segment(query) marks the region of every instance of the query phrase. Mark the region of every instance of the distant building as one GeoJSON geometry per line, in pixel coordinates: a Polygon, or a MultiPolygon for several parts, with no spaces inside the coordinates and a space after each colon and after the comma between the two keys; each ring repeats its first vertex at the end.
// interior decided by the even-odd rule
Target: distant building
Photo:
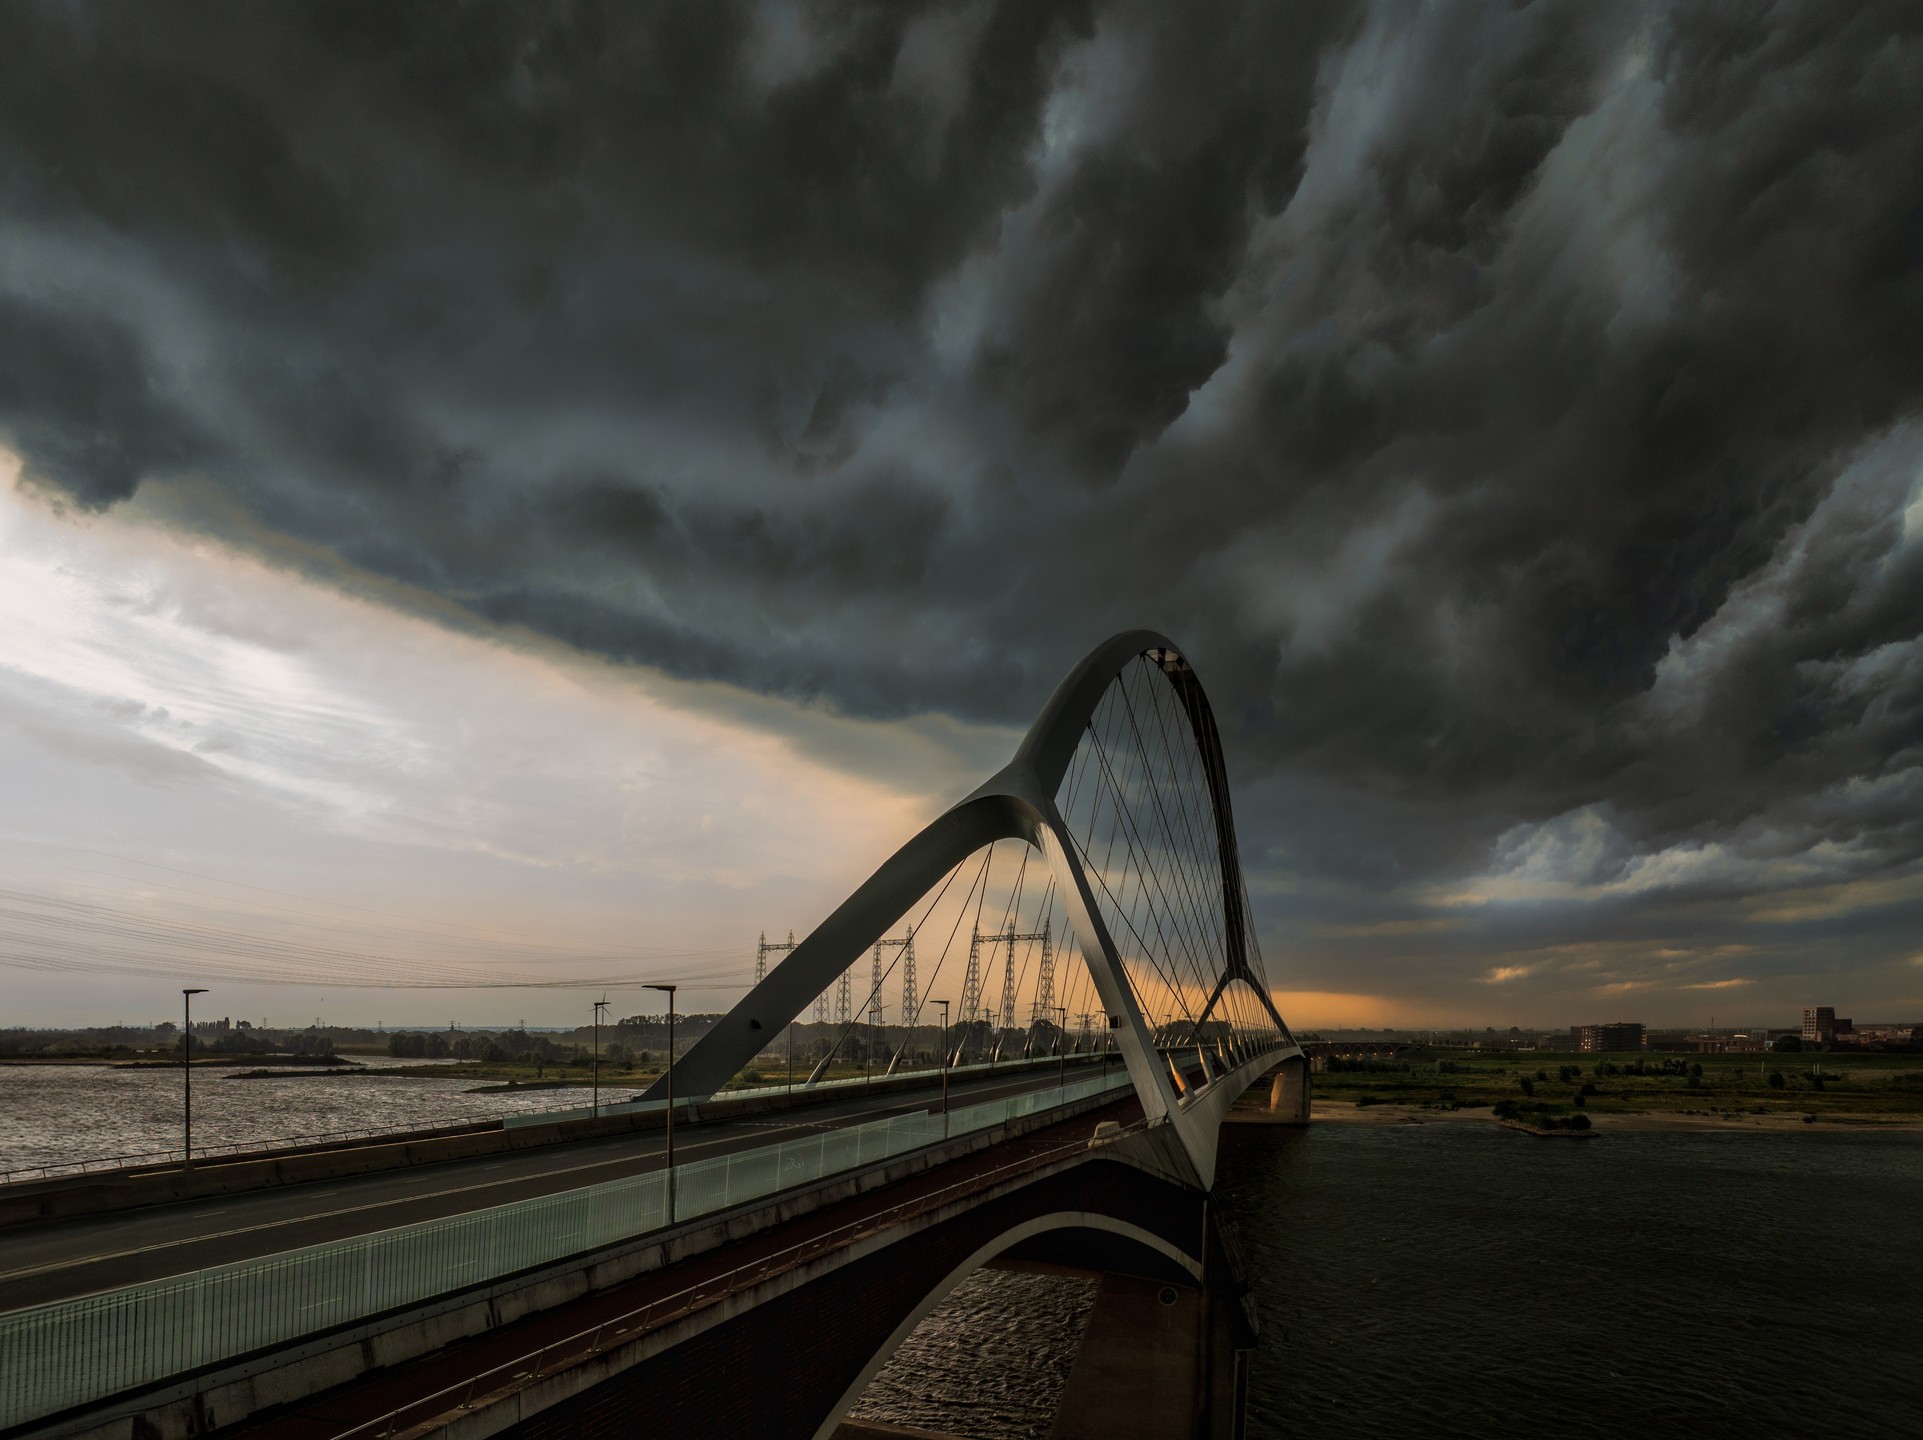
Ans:
{"type": "Polygon", "coordinates": [[[1923,1024],[1907,1022],[1896,1023],[1884,1022],[1868,1023],[1843,1031],[1839,1023],[1838,1036],[1850,1043],[1866,1047],[1900,1049],[1923,1048],[1923,1024]]]}
{"type": "Polygon", "coordinates": [[[1854,1030],[1853,1021],[1847,1018],[1838,1019],[1832,1007],[1805,1007],[1803,1011],[1802,1038],[1806,1043],[1831,1043],[1841,1036],[1851,1036],[1854,1030]]]}
{"type": "Polygon", "coordinates": [[[1646,1048],[1646,1026],[1637,1022],[1615,1022],[1603,1024],[1574,1027],[1572,1033],[1575,1049],[1584,1052],[1607,1052],[1640,1051],[1646,1048]]]}
{"type": "Polygon", "coordinates": [[[1766,1051],[1770,1045],[1766,1030],[1757,1030],[1750,1032],[1726,1032],[1718,1034],[1701,1034],[1690,1037],[1692,1048],[1698,1053],[1729,1053],[1766,1051]]]}

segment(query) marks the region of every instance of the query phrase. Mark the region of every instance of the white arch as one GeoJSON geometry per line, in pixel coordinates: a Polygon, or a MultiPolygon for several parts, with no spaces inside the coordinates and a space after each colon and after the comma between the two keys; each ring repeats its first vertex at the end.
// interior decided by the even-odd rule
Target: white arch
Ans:
{"type": "MultiPolygon", "coordinates": [[[[1200,680],[1170,640],[1151,630],[1118,633],[1088,654],[1060,683],[1007,766],[908,841],[715,1025],[673,1068],[676,1095],[703,1099],[727,1083],[951,869],[981,847],[1002,839],[1023,839],[1045,855],[1092,978],[1116,1027],[1117,1042],[1150,1125],[1171,1124],[1192,1167],[1194,1182],[1206,1188],[1212,1183],[1219,1123],[1229,1104],[1268,1069],[1299,1049],[1249,962],[1243,883],[1219,734],[1200,680]],[[1238,978],[1248,983],[1275,1022],[1278,1041],[1184,1095],[1179,1090],[1134,998],[1115,940],[1105,927],[1055,799],[1082,735],[1111,684],[1134,659],[1152,658],[1178,690],[1207,781],[1215,824],[1228,940],[1222,984],[1238,978]]],[[[666,1077],[649,1089],[645,1099],[665,1096],[666,1077]]]]}

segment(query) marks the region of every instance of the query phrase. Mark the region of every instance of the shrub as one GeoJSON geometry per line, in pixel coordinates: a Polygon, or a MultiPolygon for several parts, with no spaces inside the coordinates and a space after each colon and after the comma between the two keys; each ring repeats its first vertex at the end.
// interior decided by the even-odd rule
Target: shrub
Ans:
{"type": "Polygon", "coordinates": [[[1590,1096],[1598,1093],[1596,1085],[1591,1081],[1585,1081],[1578,1091],[1579,1097],[1584,1096],[1590,1096]]]}
{"type": "Polygon", "coordinates": [[[1771,1046],[1772,1051],[1778,1053],[1800,1053],[1803,1047],[1800,1036],[1794,1035],[1785,1035],[1778,1038],[1771,1046]]]}
{"type": "Polygon", "coordinates": [[[1771,1071],[1768,1076],[1768,1084],[1771,1089],[1780,1090],[1784,1089],[1786,1085],[1785,1075],[1780,1071],[1771,1071]]]}
{"type": "Polygon", "coordinates": [[[1524,1095],[1533,1097],[1535,1093],[1534,1083],[1527,1075],[1520,1077],[1520,1087],[1524,1095]]]}
{"type": "Polygon", "coordinates": [[[1573,1098],[1573,1103],[1579,1107],[1586,1107],[1586,1097],[1580,1090],[1573,1098]]]}

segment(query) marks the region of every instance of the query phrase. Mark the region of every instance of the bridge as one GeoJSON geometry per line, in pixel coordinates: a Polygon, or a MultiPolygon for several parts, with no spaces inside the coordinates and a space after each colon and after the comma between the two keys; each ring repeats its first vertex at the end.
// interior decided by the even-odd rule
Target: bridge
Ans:
{"type": "Polygon", "coordinates": [[[1007,766],[905,843],[635,1102],[503,1125],[0,1187],[0,1436],[166,1437],[581,1436],[851,1437],[880,1432],[848,1418],[871,1378],[955,1285],[986,1265],[1091,1275],[1100,1288],[1054,1424],[1057,1436],[1239,1435],[1244,1358],[1257,1323],[1213,1189],[1220,1124],[1229,1106],[1264,1078],[1278,1118],[1307,1120],[1310,1066],[1271,1000],[1243,880],[1220,741],[1208,700],[1189,662],[1166,637],[1138,630],[1098,646],[1058,687],[1007,766]],[[780,1086],[742,1082],[778,1055],[792,1021],[836,991],[838,1036],[805,1077],[780,1086]],[[870,1073],[834,1079],[836,1052],[860,1047],[870,1073]],[[898,1028],[878,1027],[892,978],[898,1028]]]}

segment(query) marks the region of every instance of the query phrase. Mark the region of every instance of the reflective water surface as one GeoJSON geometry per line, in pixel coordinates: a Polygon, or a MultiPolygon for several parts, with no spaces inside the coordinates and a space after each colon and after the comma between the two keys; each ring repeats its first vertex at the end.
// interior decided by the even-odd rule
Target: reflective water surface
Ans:
{"type": "MultiPolygon", "coordinates": [[[[1320,1125],[1302,1132],[1240,1127],[1226,1136],[1218,1192],[1233,1217],[1263,1319],[1252,1363],[1248,1433],[1253,1440],[1322,1437],[1760,1436],[1886,1437],[1923,1434],[1923,1136],[1816,1133],[1613,1133],[1590,1141],[1538,1140],[1488,1125],[1320,1125]]],[[[967,1437],[1045,1436],[1094,1292],[1031,1276],[986,1274],[929,1317],[858,1413],[967,1437]],[[1027,1346],[1042,1363],[1027,1368],[1012,1361],[1027,1346]]]]}
{"type": "MultiPolygon", "coordinates": [[[[351,1071],[254,1079],[231,1078],[252,1066],[243,1061],[232,1066],[196,1066],[193,1075],[193,1124],[195,1145],[263,1145],[293,1137],[360,1128],[405,1130],[587,1103],[585,1089],[465,1094],[485,1080],[369,1075],[351,1071]]],[[[182,1143],[182,1076],[177,1068],[122,1069],[101,1065],[0,1066],[0,1171],[35,1165],[169,1150],[182,1143]]],[[[604,1088],[603,1099],[626,1099],[635,1090],[604,1088]]],[[[409,1061],[381,1059],[380,1068],[408,1067],[409,1061]]]]}
{"type": "Polygon", "coordinates": [[[1238,1130],[1227,1135],[1220,1178],[1261,1303],[1264,1325],[1251,1376],[1250,1435],[1600,1436],[1641,1435],[1887,1437],[1923,1430],[1923,1134],[1612,1133],[1590,1141],[1542,1140],[1483,1125],[1322,1125],[1300,1132],[1238,1130]]]}
{"type": "Polygon", "coordinates": [[[853,1416],[981,1440],[1046,1440],[1095,1296],[1095,1282],[1076,1278],[983,1270],[964,1280],[900,1347],[850,1412],[853,1416]]]}

